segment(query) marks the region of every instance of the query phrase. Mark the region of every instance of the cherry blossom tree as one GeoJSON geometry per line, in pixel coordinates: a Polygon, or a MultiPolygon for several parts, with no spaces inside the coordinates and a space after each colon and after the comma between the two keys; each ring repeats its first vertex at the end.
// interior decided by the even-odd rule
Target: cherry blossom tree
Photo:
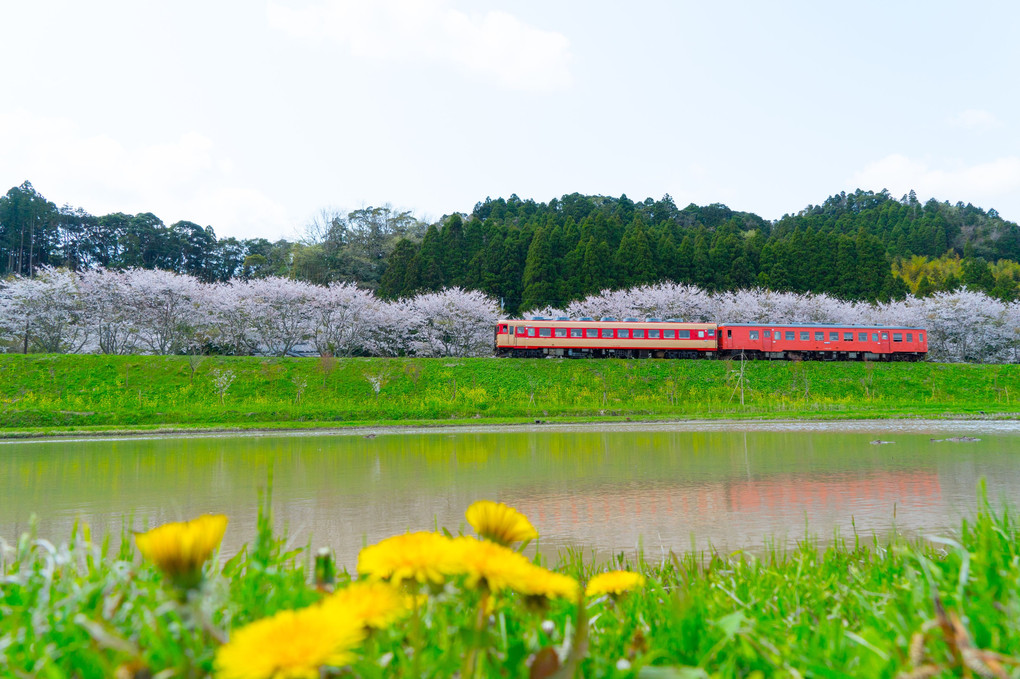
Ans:
{"type": "Polygon", "coordinates": [[[253,355],[257,350],[259,342],[254,329],[258,322],[253,307],[254,294],[246,281],[235,279],[229,282],[208,285],[208,301],[206,307],[209,333],[209,344],[223,353],[234,355],[253,355]]]}
{"type": "Polygon", "coordinates": [[[86,313],[85,317],[92,339],[90,349],[105,354],[131,354],[137,352],[139,340],[139,329],[136,322],[136,317],[132,310],[129,275],[119,271],[97,268],[80,273],[80,290],[86,313]]]}
{"type": "Polygon", "coordinates": [[[1010,355],[1010,344],[1016,334],[1007,324],[1011,317],[1004,303],[987,295],[962,288],[952,292],[939,292],[923,301],[924,325],[928,330],[930,355],[934,360],[952,361],[993,362],[1004,360],[1010,355]]]}
{"type": "Polygon", "coordinates": [[[608,316],[620,319],[630,317],[680,318],[686,321],[707,321],[711,316],[712,303],[709,293],[696,286],[669,282],[614,291],[604,291],[598,295],[590,296],[584,300],[567,305],[567,312],[572,318],[586,317],[600,318],[608,316]]]}
{"type": "Polygon", "coordinates": [[[419,311],[405,300],[391,302],[377,299],[371,309],[366,322],[365,339],[365,352],[377,356],[395,356],[409,353],[409,338],[413,328],[420,324],[419,311]]]}
{"type": "Polygon", "coordinates": [[[370,344],[369,333],[379,312],[380,302],[368,291],[360,289],[352,283],[334,283],[317,291],[312,303],[314,313],[314,344],[321,356],[349,356],[358,352],[364,352],[370,344]]]}
{"type": "Polygon", "coordinates": [[[252,321],[252,332],[258,343],[258,352],[283,357],[290,354],[300,345],[313,342],[315,335],[315,313],[314,302],[318,288],[308,283],[277,277],[249,281],[247,285],[246,298],[252,321]]]}
{"type": "Polygon", "coordinates": [[[420,294],[406,302],[409,309],[410,351],[421,356],[473,356],[492,355],[494,341],[494,324],[498,317],[498,306],[494,300],[478,291],[468,291],[455,287],[435,293],[420,294]]]}
{"type": "Polygon", "coordinates": [[[0,330],[9,342],[21,340],[29,350],[46,353],[78,353],[84,348],[88,339],[88,328],[84,320],[86,311],[80,295],[78,277],[70,270],[41,267],[33,278],[16,277],[6,282],[0,282],[0,330]]]}
{"type": "Polygon", "coordinates": [[[140,345],[152,353],[163,355],[184,353],[194,342],[197,334],[206,319],[202,305],[206,298],[204,286],[194,277],[156,269],[130,269],[124,272],[128,292],[125,302],[126,311],[133,316],[137,328],[140,345]]]}

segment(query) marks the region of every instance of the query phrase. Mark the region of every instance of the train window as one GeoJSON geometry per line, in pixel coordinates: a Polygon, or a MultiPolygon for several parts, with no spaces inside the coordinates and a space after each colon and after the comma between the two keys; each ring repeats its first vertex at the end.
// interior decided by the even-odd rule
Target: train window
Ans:
{"type": "Polygon", "coordinates": [[[712,329],[708,329],[707,334],[708,337],[715,337],[716,331],[713,327],[712,329]]]}
{"type": "Polygon", "coordinates": [[[903,338],[903,337],[902,333],[894,333],[893,336],[893,341],[896,342],[902,342],[903,338]]]}
{"type": "Polygon", "coordinates": [[[528,337],[535,337],[536,335],[536,328],[532,327],[528,327],[527,330],[528,337]]]}
{"type": "Polygon", "coordinates": [[[663,331],[663,335],[665,339],[674,339],[676,336],[676,331],[671,329],[668,329],[663,331]]]}
{"type": "Polygon", "coordinates": [[[507,330],[507,326],[505,325],[498,325],[497,334],[506,334],[507,330]]]}
{"type": "Polygon", "coordinates": [[[526,334],[526,328],[523,326],[516,326],[516,332],[517,336],[525,336],[526,334]]]}
{"type": "Polygon", "coordinates": [[[913,334],[911,333],[906,333],[906,341],[909,342],[913,342],[913,334]]]}
{"type": "Polygon", "coordinates": [[[887,332],[882,332],[881,334],[882,340],[888,340],[889,336],[887,332]]]}
{"type": "Polygon", "coordinates": [[[872,336],[872,340],[877,342],[878,340],[879,342],[879,334],[877,333],[873,333],[872,336]]]}
{"type": "Polygon", "coordinates": [[[648,331],[648,337],[651,339],[659,339],[660,337],[660,330],[656,329],[653,329],[648,331]]]}
{"type": "Polygon", "coordinates": [[[601,330],[601,337],[604,339],[609,339],[615,337],[614,329],[610,328],[601,330]]]}
{"type": "Polygon", "coordinates": [[[630,329],[617,329],[617,338],[626,339],[630,337],[630,329]]]}
{"type": "Polygon", "coordinates": [[[767,338],[771,337],[771,330],[765,330],[764,333],[764,337],[768,337],[767,338]]]}
{"type": "Polygon", "coordinates": [[[757,330],[753,330],[749,331],[749,339],[752,340],[758,340],[759,338],[759,331],[757,330]]]}
{"type": "Polygon", "coordinates": [[[868,333],[864,332],[860,332],[859,334],[858,332],[858,341],[862,342],[866,342],[868,338],[868,333]]]}
{"type": "Polygon", "coordinates": [[[584,328],[586,338],[598,338],[598,328],[584,328]]]}
{"type": "Polygon", "coordinates": [[[839,337],[838,332],[829,332],[829,340],[832,341],[838,341],[839,337]]]}
{"type": "Polygon", "coordinates": [[[922,333],[918,333],[918,342],[923,342],[924,340],[924,334],[922,333]]]}
{"type": "Polygon", "coordinates": [[[793,331],[785,331],[784,338],[786,340],[790,340],[790,341],[794,340],[795,336],[795,332],[793,331]]]}
{"type": "Polygon", "coordinates": [[[851,332],[844,332],[844,333],[843,337],[844,341],[853,341],[853,333],[851,332]]]}
{"type": "Polygon", "coordinates": [[[582,330],[579,328],[571,328],[570,331],[570,337],[573,338],[578,338],[582,337],[582,330]]]}
{"type": "Polygon", "coordinates": [[[677,331],[678,335],[678,339],[689,339],[690,337],[690,330],[679,330],[677,331]]]}
{"type": "Polygon", "coordinates": [[[809,341],[810,337],[810,332],[808,331],[800,331],[800,340],[803,341],[809,341]]]}
{"type": "Polygon", "coordinates": [[[698,330],[696,333],[697,337],[700,338],[704,338],[705,334],[705,331],[703,330],[698,330]]]}
{"type": "Polygon", "coordinates": [[[567,337],[567,329],[563,328],[556,328],[554,333],[555,337],[559,338],[563,338],[567,337]]]}
{"type": "Polygon", "coordinates": [[[731,329],[727,329],[727,338],[731,338],[732,336],[732,331],[731,329]]]}
{"type": "Polygon", "coordinates": [[[548,338],[552,336],[552,328],[539,328],[539,336],[548,338]]]}
{"type": "Polygon", "coordinates": [[[817,341],[824,341],[824,332],[820,331],[816,331],[814,334],[814,340],[817,341]]]}
{"type": "Polygon", "coordinates": [[[641,329],[634,329],[632,332],[632,337],[636,339],[645,339],[645,330],[641,329]]]}

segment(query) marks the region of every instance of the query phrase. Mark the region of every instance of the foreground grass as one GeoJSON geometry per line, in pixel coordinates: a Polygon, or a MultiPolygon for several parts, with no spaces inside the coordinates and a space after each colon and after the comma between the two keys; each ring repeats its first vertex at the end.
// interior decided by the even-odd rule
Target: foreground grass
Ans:
{"type": "MultiPolygon", "coordinates": [[[[1020,527],[1007,511],[994,511],[983,498],[976,518],[963,522],[957,536],[922,543],[843,540],[824,550],[807,543],[792,552],[767,551],[763,556],[703,554],[670,555],[661,561],[612,564],[643,571],[648,585],[617,600],[601,597],[581,603],[558,601],[537,609],[511,594],[486,601],[461,582],[430,590],[415,617],[372,634],[340,676],[364,677],[456,676],[472,649],[481,649],[481,676],[690,677],[828,677],[989,676],[1020,677],[1020,670],[1010,659],[1020,657],[1020,527]],[[558,675],[534,667],[551,662],[567,668],[558,675]]],[[[211,674],[216,650],[234,629],[282,610],[304,608],[324,596],[309,584],[310,556],[305,549],[284,554],[264,511],[249,547],[223,565],[209,565],[201,594],[182,603],[153,567],[141,563],[127,538],[118,552],[89,542],[87,528],[76,532],[68,545],[57,547],[26,535],[2,552],[0,599],[0,675],[20,677],[202,677],[211,674]]],[[[586,582],[598,568],[576,555],[566,555],[558,569],[586,582]]],[[[336,586],[343,587],[351,577],[342,573],[336,586]]]]}
{"type": "Polygon", "coordinates": [[[500,422],[557,419],[603,420],[630,417],[635,419],[944,417],[953,416],[1015,415],[1020,394],[1020,367],[1014,365],[906,364],[788,362],[756,362],[740,363],[713,361],[675,361],[358,358],[348,359],[312,358],[0,355],[0,436],[17,431],[53,432],[145,428],[252,428],[478,421],[500,422]]]}

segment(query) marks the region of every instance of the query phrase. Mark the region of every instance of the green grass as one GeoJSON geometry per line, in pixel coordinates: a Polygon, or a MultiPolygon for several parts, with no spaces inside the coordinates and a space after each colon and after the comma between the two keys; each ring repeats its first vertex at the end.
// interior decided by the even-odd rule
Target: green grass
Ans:
{"type": "MultiPolygon", "coordinates": [[[[595,599],[582,606],[563,600],[540,612],[509,595],[499,598],[487,618],[477,616],[478,595],[454,584],[433,592],[422,610],[417,634],[409,621],[378,633],[362,646],[359,657],[342,677],[453,677],[471,647],[482,647],[483,676],[528,677],[530,660],[545,649],[573,650],[579,677],[894,677],[929,664],[935,676],[996,676],[971,673],[958,663],[989,662],[988,651],[1020,658],[1020,528],[1009,511],[993,509],[982,496],[978,514],[950,538],[922,542],[840,539],[824,550],[807,540],[790,553],[767,549],[763,555],[690,553],[600,565],[640,569],[649,577],[647,587],[618,601],[595,599]],[[958,624],[959,636],[946,635],[937,624],[939,604],[945,609],[944,622],[958,624]]],[[[90,544],[86,526],[75,532],[68,544],[56,547],[27,535],[0,552],[0,675],[17,677],[111,677],[119,668],[151,672],[124,676],[201,677],[210,673],[216,648],[231,630],[281,610],[307,606],[322,596],[308,584],[308,550],[284,553],[264,511],[249,546],[225,564],[209,566],[203,594],[181,604],[153,567],[141,563],[127,538],[119,550],[90,544]]],[[[559,569],[585,581],[600,568],[576,552],[565,555],[559,569]]],[[[1020,668],[1006,664],[1003,676],[1020,677],[1020,668]]]]}
{"type": "Polygon", "coordinates": [[[674,361],[357,358],[339,360],[307,358],[105,356],[5,355],[0,356],[0,430],[4,433],[127,429],[256,428],[392,424],[515,422],[535,420],[703,419],[712,418],[869,418],[878,417],[1015,416],[1020,389],[1020,366],[1007,365],[745,362],[742,381],[739,363],[715,361],[674,361]],[[216,376],[231,373],[234,379],[222,394],[216,387],[216,376]]]}

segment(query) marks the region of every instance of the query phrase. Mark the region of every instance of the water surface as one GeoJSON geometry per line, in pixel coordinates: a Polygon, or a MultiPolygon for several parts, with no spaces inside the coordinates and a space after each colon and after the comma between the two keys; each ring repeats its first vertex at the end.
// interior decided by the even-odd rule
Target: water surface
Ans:
{"type": "Polygon", "coordinates": [[[977,482],[985,477],[992,500],[1020,498],[1020,426],[1014,422],[717,423],[430,430],[258,436],[210,436],[0,443],[0,538],[12,541],[37,514],[41,537],[65,541],[75,520],[88,521],[95,535],[190,517],[202,512],[224,512],[232,518],[225,545],[230,552],[253,538],[259,492],[272,474],[274,513],[294,545],[333,546],[343,563],[353,567],[359,547],[400,531],[462,527],[464,509],[475,499],[496,499],[516,506],[533,520],[541,535],[540,548],[552,554],[569,545],[594,549],[601,556],[642,547],[651,554],[670,549],[760,549],[767,539],[789,546],[809,534],[827,542],[835,534],[885,535],[894,528],[911,535],[948,534],[975,508],[977,482]],[[936,441],[961,436],[981,438],[976,442],[936,441]]]}

